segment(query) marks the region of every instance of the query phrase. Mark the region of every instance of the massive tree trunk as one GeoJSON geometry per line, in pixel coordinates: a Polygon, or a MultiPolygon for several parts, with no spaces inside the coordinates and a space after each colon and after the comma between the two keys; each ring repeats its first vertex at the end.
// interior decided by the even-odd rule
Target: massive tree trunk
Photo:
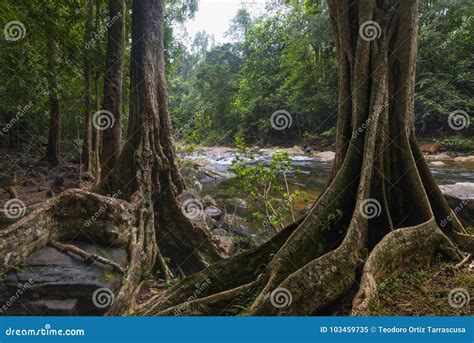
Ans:
{"type": "Polygon", "coordinates": [[[99,110],[100,106],[99,81],[100,77],[100,69],[96,63],[94,66],[91,60],[99,55],[100,45],[92,35],[93,31],[97,34],[100,28],[100,1],[96,0],[94,5],[94,0],[87,0],[86,7],[86,25],[84,35],[84,59],[85,105],[85,134],[81,159],[84,164],[83,169],[84,173],[94,177],[98,182],[100,171],[100,163],[99,159],[100,145],[100,132],[101,118],[99,110]],[[94,106],[92,103],[93,98],[92,95],[93,91],[95,96],[94,106]]]}
{"type": "Polygon", "coordinates": [[[184,183],[176,163],[175,151],[170,118],[168,111],[168,97],[164,69],[164,2],[147,0],[133,2],[131,77],[130,115],[127,141],[115,168],[103,181],[97,189],[103,193],[111,194],[121,192],[123,198],[128,199],[137,191],[147,195],[146,203],[154,209],[150,220],[154,220],[158,245],[164,256],[170,259],[172,272],[188,274],[202,269],[219,257],[206,228],[192,223],[181,210],[177,197],[184,189],[184,183]]]}
{"type": "Polygon", "coordinates": [[[460,249],[468,250],[468,243],[473,241],[452,213],[440,192],[417,145],[413,124],[413,99],[417,42],[417,0],[332,0],[328,2],[335,33],[339,67],[339,107],[337,133],[337,152],[332,175],[328,187],[316,202],[307,216],[298,223],[291,225],[262,247],[214,265],[202,272],[182,280],[166,291],[151,298],[137,307],[137,313],[149,315],[220,315],[237,314],[268,315],[308,315],[322,313],[330,306],[352,291],[356,293],[353,303],[352,314],[369,314],[368,302],[375,294],[379,283],[388,277],[413,268],[425,267],[436,250],[450,259],[460,259],[460,249]],[[196,296],[196,285],[204,283],[208,286],[196,296]],[[452,218],[448,225],[439,225],[444,218],[452,218]]]}
{"type": "Polygon", "coordinates": [[[92,50],[90,46],[92,35],[93,7],[93,0],[87,0],[86,7],[86,22],[84,36],[84,52],[83,50],[84,58],[83,62],[84,64],[84,77],[85,93],[84,97],[85,115],[85,136],[81,159],[84,165],[82,172],[89,174],[91,173],[91,165],[90,161],[93,159],[92,154],[93,141],[92,137],[93,133],[92,120],[92,91],[91,87],[92,69],[92,50]]]}
{"type": "Polygon", "coordinates": [[[105,124],[102,131],[102,137],[100,158],[101,164],[101,174],[103,179],[116,164],[120,155],[121,143],[121,123],[122,101],[123,58],[125,34],[125,4],[124,0],[109,0],[109,16],[111,23],[108,29],[108,38],[106,58],[106,65],[104,85],[104,99],[102,111],[102,116],[106,117],[105,124]]]}
{"type": "Polygon", "coordinates": [[[48,69],[47,74],[50,108],[50,124],[48,134],[47,148],[45,154],[45,160],[54,165],[58,165],[61,160],[60,152],[61,140],[61,119],[60,104],[58,94],[58,85],[56,71],[56,43],[53,37],[49,37],[47,44],[47,63],[48,69]]]}
{"type": "Polygon", "coordinates": [[[177,196],[184,190],[184,183],[176,164],[173,138],[168,110],[167,95],[164,73],[164,0],[140,0],[133,3],[131,83],[130,118],[127,141],[116,166],[94,190],[113,197],[104,196],[81,190],[69,190],[50,200],[28,216],[0,231],[0,274],[6,273],[27,258],[30,254],[48,244],[57,249],[70,252],[76,255],[111,266],[123,273],[123,283],[112,305],[108,310],[107,314],[121,314],[128,313],[135,308],[134,297],[144,280],[156,274],[167,280],[179,274],[189,274],[203,269],[221,257],[206,228],[191,223],[182,211],[177,196]],[[106,246],[128,247],[128,265],[121,266],[101,256],[90,256],[76,247],[64,245],[61,241],[69,242],[72,238],[94,242],[106,246]]]}
{"type": "MultiPolygon", "coordinates": [[[[100,155],[101,138],[100,121],[98,121],[99,117],[99,112],[101,104],[100,87],[99,88],[101,71],[100,64],[96,63],[94,70],[94,82],[95,104],[95,111],[96,111],[92,117],[92,145],[90,155],[91,155],[90,164],[90,171],[96,183],[100,180],[100,155]]],[[[94,29],[96,33],[100,32],[101,10],[101,0],[96,0],[95,5],[95,10],[94,29]]],[[[100,56],[100,52],[101,48],[100,44],[96,44],[94,48],[95,50],[96,56],[100,56]]]]}

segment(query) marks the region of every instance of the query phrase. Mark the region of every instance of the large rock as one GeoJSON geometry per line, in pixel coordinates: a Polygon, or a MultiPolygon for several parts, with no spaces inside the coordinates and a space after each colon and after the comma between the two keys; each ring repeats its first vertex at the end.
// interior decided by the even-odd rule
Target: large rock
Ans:
{"type": "Polygon", "coordinates": [[[474,183],[469,183],[458,183],[450,185],[441,185],[439,186],[444,196],[448,203],[455,213],[457,213],[459,219],[467,226],[474,226],[474,183]]]}
{"type": "Polygon", "coordinates": [[[225,254],[225,255],[229,257],[233,255],[237,250],[237,248],[233,238],[230,236],[214,236],[213,238],[216,242],[219,247],[225,254]]]}
{"type": "Polygon", "coordinates": [[[220,219],[222,215],[222,211],[216,207],[214,206],[208,206],[207,208],[206,206],[205,212],[206,216],[215,220],[219,220],[220,219]]]}
{"type": "MultiPolygon", "coordinates": [[[[0,287],[0,315],[102,315],[112,303],[114,295],[120,287],[122,276],[109,267],[95,262],[91,264],[86,262],[82,258],[62,253],[51,247],[47,246],[30,255],[23,266],[13,271],[9,272],[0,287]],[[94,297],[94,292],[99,289],[105,289],[105,298],[94,297]]],[[[77,242],[71,243],[90,253],[98,254],[125,266],[127,262],[127,253],[125,249],[119,248],[111,248],[105,249],[93,244],[77,242]]]]}
{"type": "Polygon", "coordinates": [[[431,166],[440,167],[444,167],[447,165],[442,161],[433,161],[428,164],[431,166]]]}
{"type": "Polygon", "coordinates": [[[313,151],[311,154],[313,158],[314,158],[319,161],[324,162],[333,161],[335,157],[335,153],[331,151],[313,151]]]}
{"type": "Polygon", "coordinates": [[[448,153],[444,152],[444,153],[433,154],[429,155],[430,154],[425,154],[424,156],[426,160],[439,161],[452,160],[452,158],[448,153]]]}
{"type": "Polygon", "coordinates": [[[459,156],[461,157],[457,157],[453,160],[456,162],[474,162],[474,156],[459,156]]]}

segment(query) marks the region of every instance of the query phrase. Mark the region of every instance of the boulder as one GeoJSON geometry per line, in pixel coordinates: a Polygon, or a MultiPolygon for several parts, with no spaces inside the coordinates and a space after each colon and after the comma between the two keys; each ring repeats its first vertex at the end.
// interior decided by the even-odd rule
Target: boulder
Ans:
{"type": "Polygon", "coordinates": [[[235,243],[232,237],[228,236],[214,236],[213,238],[222,251],[224,252],[226,256],[232,256],[237,250],[237,248],[235,243]]]}
{"type": "Polygon", "coordinates": [[[474,226],[474,183],[463,182],[450,185],[441,185],[439,186],[445,198],[450,206],[465,226],[474,226]]]}
{"type": "Polygon", "coordinates": [[[204,213],[205,211],[206,216],[207,216],[212,219],[218,220],[220,219],[222,215],[222,211],[216,207],[214,206],[208,206],[207,208],[206,206],[204,213]]]}
{"type": "Polygon", "coordinates": [[[313,151],[311,154],[313,158],[314,158],[318,161],[324,162],[333,161],[335,157],[335,153],[331,151],[313,151]]]}
{"type": "Polygon", "coordinates": [[[461,157],[457,157],[453,160],[456,162],[474,162],[474,156],[459,156],[461,157]]]}
{"type": "MultiPolygon", "coordinates": [[[[8,273],[3,282],[3,287],[0,287],[0,304],[6,304],[0,310],[0,315],[99,315],[104,313],[113,302],[113,297],[121,286],[122,275],[111,268],[96,262],[91,263],[85,262],[81,257],[60,252],[51,247],[46,246],[30,255],[22,266],[8,273]],[[104,298],[100,299],[94,299],[94,292],[99,289],[105,289],[109,296],[110,303],[103,303],[104,298]]],[[[127,251],[122,248],[105,248],[92,244],[80,242],[70,242],[88,252],[100,255],[125,266],[127,262],[127,251]]]]}
{"type": "Polygon", "coordinates": [[[444,162],[440,161],[434,161],[430,162],[431,167],[432,166],[441,167],[447,166],[446,165],[444,162]]]}
{"type": "Polygon", "coordinates": [[[440,153],[438,154],[428,155],[424,155],[426,160],[432,160],[441,161],[452,160],[452,157],[448,155],[450,154],[444,153],[440,153]]]}
{"type": "Polygon", "coordinates": [[[286,149],[287,153],[291,156],[296,155],[304,155],[305,153],[304,149],[302,147],[298,146],[294,145],[296,146],[294,146],[290,148],[286,149]]]}

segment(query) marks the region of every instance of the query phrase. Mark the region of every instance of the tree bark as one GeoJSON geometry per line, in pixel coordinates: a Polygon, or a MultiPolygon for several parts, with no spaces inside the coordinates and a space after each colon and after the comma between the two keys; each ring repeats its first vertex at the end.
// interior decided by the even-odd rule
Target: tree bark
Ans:
{"type": "MultiPolygon", "coordinates": [[[[99,153],[100,155],[101,137],[101,132],[99,129],[99,124],[94,122],[94,115],[92,118],[92,143],[91,154],[90,167],[92,176],[94,177],[95,183],[98,183],[100,179],[100,160],[99,153]]],[[[95,103],[95,110],[99,112],[101,104],[99,85],[100,81],[100,75],[101,71],[98,63],[97,65],[96,63],[94,73],[94,81],[95,103]]],[[[95,32],[100,32],[100,20],[101,2],[100,0],[96,0],[95,5],[95,13],[94,26],[95,32]]],[[[101,49],[100,44],[96,44],[95,48],[96,52],[96,55],[100,55],[99,52],[101,49]]]]}
{"type": "Polygon", "coordinates": [[[49,162],[52,165],[58,165],[61,161],[60,151],[61,143],[61,119],[60,104],[58,94],[58,86],[56,70],[56,43],[53,37],[49,37],[47,44],[47,65],[48,67],[47,76],[49,91],[50,113],[50,124],[48,134],[48,140],[45,155],[45,160],[49,162]]]}
{"type": "Polygon", "coordinates": [[[202,269],[220,257],[207,229],[190,221],[182,212],[177,197],[184,190],[185,186],[176,163],[174,142],[168,108],[168,96],[166,86],[164,66],[164,6],[163,1],[146,0],[133,2],[130,114],[127,141],[116,165],[112,172],[108,174],[97,188],[100,193],[111,194],[120,191],[124,199],[129,199],[137,192],[143,196],[152,213],[150,221],[154,223],[159,249],[164,255],[159,254],[157,264],[163,265],[161,257],[165,256],[171,260],[170,267],[174,273],[188,274],[202,269]]]}
{"type": "Polygon", "coordinates": [[[84,35],[84,77],[85,93],[84,97],[85,115],[85,136],[81,158],[84,164],[82,171],[87,174],[91,174],[91,162],[93,159],[92,152],[93,144],[92,109],[92,88],[91,84],[92,74],[92,57],[90,45],[92,36],[92,25],[94,8],[93,4],[93,0],[87,0],[86,7],[86,23],[84,35]]]}
{"type": "Polygon", "coordinates": [[[124,0],[109,0],[109,19],[111,23],[108,29],[108,38],[106,58],[106,63],[104,87],[104,98],[103,107],[104,115],[111,116],[109,123],[102,132],[102,140],[100,157],[102,178],[106,176],[113,168],[116,164],[120,155],[121,145],[121,123],[122,101],[123,58],[125,38],[125,4],[124,0]]]}

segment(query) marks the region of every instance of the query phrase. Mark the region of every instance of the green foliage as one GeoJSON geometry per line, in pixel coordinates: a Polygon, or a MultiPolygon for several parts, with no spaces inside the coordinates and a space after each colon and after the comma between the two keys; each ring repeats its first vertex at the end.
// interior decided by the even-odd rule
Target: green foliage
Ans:
{"type": "MultiPolygon", "coordinates": [[[[314,0],[287,1],[258,18],[252,18],[246,10],[239,10],[231,24],[228,34],[234,42],[218,45],[209,44],[211,38],[202,32],[189,50],[184,50],[179,58],[181,65],[171,77],[173,119],[177,128],[191,118],[198,109],[205,108],[204,120],[195,124],[201,144],[230,144],[235,134],[241,131],[248,143],[263,144],[292,144],[306,137],[316,137],[320,135],[332,139],[336,120],[337,106],[337,62],[329,14],[325,2],[314,0]],[[284,109],[290,113],[293,120],[292,126],[282,131],[273,130],[269,121],[273,112],[284,109]]],[[[448,126],[448,115],[455,110],[472,113],[473,107],[472,93],[473,45],[474,6],[472,2],[455,0],[437,0],[420,3],[419,46],[415,100],[415,115],[417,132],[426,135],[434,133],[455,134],[448,126]]],[[[463,135],[468,136],[470,131],[462,131],[463,135]]]]}
{"type": "Polygon", "coordinates": [[[474,49],[474,43],[472,39],[474,27],[474,2],[468,1],[438,0],[420,4],[419,45],[417,67],[417,81],[415,93],[415,108],[417,129],[420,133],[431,134],[437,131],[443,131],[447,133],[453,133],[448,124],[448,115],[455,110],[462,110],[471,114],[474,109],[474,103],[472,98],[473,86],[473,74],[474,64],[472,56],[474,49]]]}
{"type": "Polygon", "coordinates": [[[228,32],[235,42],[214,46],[207,44],[210,40],[201,33],[197,36],[191,48],[180,56],[180,66],[170,79],[171,109],[175,126],[179,129],[185,123],[201,108],[205,108],[202,121],[195,123],[194,127],[198,132],[201,143],[215,144],[230,143],[237,132],[242,132],[248,142],[277,143],[288,143],[302,136],[305,132],[312,133],[324,131],[335,125],[337,72],[334,46],[330,35],[329,16],[325,8],[316,16],[306,11],[303,5],[293,2],[270,15],[252,19],[246,10],[239,10],[228,32]],[[283,133],[272,129],[270,119],[272,113],[285,108],[293,117],[293,125],[283,133]]]}
{"type": "Polygon", "coordinates": [[[334,137],[336,132],[336,128],[334,127],[331,128],[321,133],[320,136],[324,137],[325,138],[330,138],[334,137]]]}
{"type": "Polygon", "coordinates": [[[442,139],[440,142],[448,151],[456,151],[469,152],[474,151],[474,141],[473,139],[469,137],[465,137],[460,135],[456,135],[449,138],[442,139]]]}
{"type": "Polygon", "coordinates": [[[323,231],[327,231],[329,232],[341,218],[343,213],[340,209],[336,209],[335,211],[329,214],[328,215],[324,221],[320,224],[320,226],[323,231]]]}
{"type": "Polygon", "coordinates": [[[238,150],[238,152],[232,166],[229,170],[234,173],[237,181],[234,191],[244,192],[252,203],[256,204],[256,208],[253,214],[255,220],[262,222],[264,227],[270,227],[277,231],[285,225],[289,218],[296,219],[293,208],[293,203],[296,197],[300,196],[304,196],[303,192],[297,191],[291,191],[288,184],[288,174],[295,170],[291,164],[291,159],[287,152],[283,151],[278,153],[273,154],[270,164],[266,166],[261,162],[255,162],[255,155],[250,152],[242,136],[238,134],[235,139],[235,145],[238,150]]]}

